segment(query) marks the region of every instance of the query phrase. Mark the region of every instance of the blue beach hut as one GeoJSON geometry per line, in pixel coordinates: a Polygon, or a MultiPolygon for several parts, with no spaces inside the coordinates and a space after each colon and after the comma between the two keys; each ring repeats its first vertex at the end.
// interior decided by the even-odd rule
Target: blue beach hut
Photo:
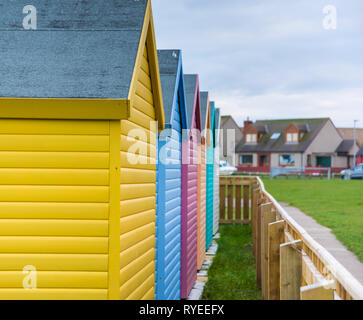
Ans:
{"type": "Polygon", "coordinates": [[[180,299],[180,279],[181,257],[181,166],[182,131],[187,128],[187,121],[181,51],[179,50],[158,50],[158,56],[160,73],[166,123],[164,131],[159,134],[158,139],[158,158],[156,178],[157,182],[156,209],[156,300],[176,300],[180,299]]]}

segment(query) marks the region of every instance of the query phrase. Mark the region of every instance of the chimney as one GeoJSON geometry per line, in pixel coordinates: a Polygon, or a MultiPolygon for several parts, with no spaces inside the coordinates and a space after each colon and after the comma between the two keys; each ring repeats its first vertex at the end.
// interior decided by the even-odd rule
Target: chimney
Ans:
{"type": "Polygon", "coordinates": [[[248,116],[246,121],[244,121],[244,127],[243,128],[244,134],[245,136],[245,131],[248,126],[254,123],[252,121],[251,122],[248,116]]]}

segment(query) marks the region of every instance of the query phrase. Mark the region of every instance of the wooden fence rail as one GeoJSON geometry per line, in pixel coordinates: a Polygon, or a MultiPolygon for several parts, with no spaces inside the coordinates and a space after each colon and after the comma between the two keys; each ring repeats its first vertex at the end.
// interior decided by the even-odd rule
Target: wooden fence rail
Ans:
{"type": "Polygon", "coordinates": [[[324,248],[311,237],[280,205],[265,189],[262,180],[257,177],[220,177],[220,223],[252,223],[252,234],[253,252],[256,262],[256,283],[261,287],[263,299],[270,300],[363,300],[363,285],[324,248]]]}

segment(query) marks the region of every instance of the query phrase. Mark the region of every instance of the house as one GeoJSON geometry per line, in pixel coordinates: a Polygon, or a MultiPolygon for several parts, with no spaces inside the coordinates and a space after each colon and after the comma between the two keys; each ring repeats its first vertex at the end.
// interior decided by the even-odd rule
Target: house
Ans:
{"type": "Polygon", "coordinates": [[[354,130],[356,133],[356,140],[359,146],[363,146],[363,128],[355,128],[357,129],[351,128],[338,128],[339,131],[343,139],[352,140],[354,140],[354,130]]]}
{"type": "Polygon", "coordinates": [[[331,168],[334,172],[353,166],[353,140],[344,140],[337,129],[329,118],[319,118],[315,119],[298,119],[268,120],[252,122],[245,120],[243,138],[237,145],[236,150],[238,166],[239,171],[254,172],[270,172],[270,168],[294,168],[317,167],[331,168]]]}
{"type": "Polygon", "coordinates": [[[233,166],[237,165],[236,158],[237,160],[236,153],[236,145],[242,140],[243,136],[243,129],[240,128],[232,116],[228,115],[223,115],[225,116],[221,116],[220,131],[219,155],[220,155],[219,159],[226,161],[233,166]]]}
{"type": "Polygon", "coordinates": [[[156,207],[156,300],[176,300],[180,299],[181,234],[181,165],[182,143],[182,131],[188,128],[187,120],[183,70],[182,65],[182,56],[180,50],[158,50],[158,56],[165,114],[165,130],[158,135],[158,159],[156,176],[157,184],[156,207]]]}
{"type": "Polygon", "coordinates": [[[1,264],[0,277],[7,282],[0,287],[0,299],[154,299],[155,269],[155,206],[156,134],[164,129],[164,113],[151,7],[151,1],[118,0],[109,2],[68,0],[64,1],[37,1],[38,22],[37,30],[25,31],[22,26],[24,1],[9,1],[2,3],[0,13],[1,27],[7,32],[0,32],[1,83],[0,88],[0,168],[1,264]],[[23,286],[23,277],[28,278],[23,269],[26,265],[29,271],[36,271],[37,287],[23,286]],[[138,153],[130,151],[130,146],[137,143],[141,146],[138,153]],[[130,139],[137,128],[137,139],[130,139]]]}

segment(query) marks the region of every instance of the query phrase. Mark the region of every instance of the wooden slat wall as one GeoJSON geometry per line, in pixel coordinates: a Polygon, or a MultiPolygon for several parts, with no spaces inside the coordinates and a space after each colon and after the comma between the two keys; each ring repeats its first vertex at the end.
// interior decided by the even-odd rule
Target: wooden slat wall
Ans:
{"type": "MultiPolygon", "coordinates": [[[[182,204],[181,247],[181,298],[183,299],[187,298],[192,288],[197,277],[197,199],[197,190],[198,186],[197,171],[197,138],[193,134],[189,141],[183,141],[183,153],[186,152],[188,157],[189,164],[185,163],[182,163],[182,204]]],[[[191,125],[192,128],[196,128],[195,123],[191,125]]]]}
{"type": "Polygon", "coordinates": [[[159,160],[157,166],[157,174],[161,174],[157,179],[156,241],[156,299],[161,300],[180,300],[180,294],[181,232],[181,138],[182,134],[181,129],[181,116],[178,98],[173,111],[172,128],[172,134],[163,140],[159,140],[159,146],[163,148],[159,150],[159,160]],[[161,154],[164,159],[160,159],[161,154]]]}
{"type": "Polygon", "coordinates": [[[156,148],[156,126],[151,126],[151,122],[156,120],[147,49],[145,45],[141,69],[136,88],[136,93],[133,106],[130,111],[129,120],[121,120],[121,138],[120,142],[121,160],[121,200],[120,207],[121,211],[120,225],[121,229],[120,244],[120,257],[121,263],[120,278],[120,299],[154,299],[155,267],[155,192],[156,148]],[[128,136],[133,129],[141,130],[138,140],[132,140],[133,144],[137,141],[138,151],[134,154],[129,154],[131,144],[127,142],[128,136]]]}
{"type": "Polygon", "coordinates": [[[106,299],[108,291],[108,245],[109,185],[109,121],[18,120],[1,119],[0,125],[0,299],[106,299]],[[27,290],[23,289],[23,268],[29,265],[34,266],[37,271],[37,289],[27,290]]]}

